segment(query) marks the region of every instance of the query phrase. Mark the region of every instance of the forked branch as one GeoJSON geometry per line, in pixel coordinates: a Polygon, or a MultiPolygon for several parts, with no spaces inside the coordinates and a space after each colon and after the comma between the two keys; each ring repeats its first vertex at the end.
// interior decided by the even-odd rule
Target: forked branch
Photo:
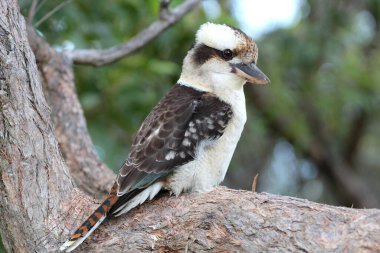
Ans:
{"type": "Polygon", "coordinates": [[[160,14],[160,18],[127,42],[107,49],[78,49],[66,52],[69,58],[75,63],[88,65],[99,66],[115,62],[135,52],[143,47],[159,35],[165,30],[180,20],[184,16],[198,5],[202,0],[186,0],[185,2],[172,10],[165,9],[165,15],[160,14]]]}

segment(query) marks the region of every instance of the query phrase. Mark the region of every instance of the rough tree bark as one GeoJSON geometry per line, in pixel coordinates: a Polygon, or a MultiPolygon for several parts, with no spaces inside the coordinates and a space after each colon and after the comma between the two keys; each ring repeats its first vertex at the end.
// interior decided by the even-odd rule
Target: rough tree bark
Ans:
{"type": "MultiPolygon", "coordinates": [[[[30,43],[28,41],[24,18],[20,15],[16,0],[0,0],[0,218],[0,230],[4,245],[9,252],[54,252],[82,220],[97,204],[94,198],[86,195],[85,191],[92,194],[104,191],[104,187],[90,187],[91,182],[84,180],[85,172],[78,171],[84,166],[66,159],[88,159],[82,156],[97,156],[91,150],[91,141],[81,141],[74,147],[66,144],[81,135],[88,136],[82,111],[76,97],[71,66],[64,57],[47,48],[42,50],[44,43],[37,38],[33,43],[33,33],[29,33],[30,43]],[[76,118],[81,122],[77,125],[64,126],[64,117],[76,118]],[[71,177],[81,177],[75,181],[80,187],[76,189],[71,177]],[[75,156],[62,158],[61,153],[75,156]],[[37,68],[36,59],[39,64],[41,77],[37,68]],[[73,108],[68,107],[66,103],[73,103],[73,108]],[[83,153],[79,145],[88,150],[83,153]],[[56,93],[63,90],[63,97],[56,93]],[[73,167],[70,174],[67,165],[73,167]],[[34,46],[35,57],[30,46],[34,46]],[[48,106],[45,97],[50,104],[51,112],[48,106]]],[[[165,195],[140,207],[123,217],[106,222],[79,248],[77,252],[173,252],[181,251],[198,252],[284,252],[288,251],[311,252],[374,252],[380,250],[380,211],[375,209],[360,210],[327,206],[295,198],[219,188],[207,194],[185,194],[178,198],[165,195]]],[[[103,164],[97,173],[102,173],[108,170],[103,164]]]]}
{"type": "Polygon", "coordinates": [[[52,235],[59,230],[50,229],[57,225],[61,204],[63,200],[69,201],[71,193],[74,188],[66,166],[60,154],[50,118],[50,110],[44,98],[33,53],[30,48],[26,35],[24,18],[20,14],[16,1],[2,1],[0,3],[0,102],[1,106],[0,127],[0,144],[1,148],[0,157],[1,170],[0,187],[0,231],[6,249],[10,252],[27,252],[32,251],[43,252],[56,246],[57,242],[48,243],[45,248],[40,242],[41,238],[46,235],[52,235]]]}
{"type": "Polygon", "coordinates": [[[112,185],[115,178],[114,173],[101,162],[94,149],[87,128],[83,112],[76,93],[73,70],[71,62],[65,55],[57,52],[38,36],[32,27],[27,27],[29,41],[35,55],[42,82],[44,94],[51,109],[51,117],[54,127],[54,131],[59,144],[60,149],[76,185],[82,190],[91,195],[100,198],[107,194],[112,185]]]}

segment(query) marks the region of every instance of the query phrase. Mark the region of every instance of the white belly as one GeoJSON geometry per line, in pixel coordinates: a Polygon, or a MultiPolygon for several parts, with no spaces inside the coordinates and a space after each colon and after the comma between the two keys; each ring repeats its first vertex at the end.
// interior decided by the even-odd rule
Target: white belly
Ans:
{"type": "Polygon", "coordinates": [[[194,160],[176,169],[174,173],[171,177],[166,188],[167,188],[177,195],[184,191],[197,192],[206,192],[211,190],[223,181],[235,149],[242,132],[246,119],[245,102],[244,97],[236,108],[233,108],[233,116],[229,122],[223,134],[219,139],[212,141],[205,141],[200,144],[196,156],[194,160]]]}

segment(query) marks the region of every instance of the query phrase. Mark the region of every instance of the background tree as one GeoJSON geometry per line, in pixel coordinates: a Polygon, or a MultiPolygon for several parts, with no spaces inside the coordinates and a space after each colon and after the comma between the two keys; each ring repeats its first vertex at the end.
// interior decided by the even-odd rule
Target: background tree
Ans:
{"type": "MultiPolygon", "coordinates": [[[[380,35],[380,4],[375,0],[344,2],[346,1],[303,1],[301,20],[291,28],[275,30],[258,40],[260,51],[259,64],[271,78],[272,84],[266,87],[254,87],[247,90],[249,109],[249,121],[225,182],[230,187],[240,189],[250,189],[253,177],[259,172],[258,190],[296,196],[331,204],[359,207],[379,207],[378,165],[379,135],[379,85],[380,77],[376,70],[380,59],[379,45],[380,35]]],[[[177,79],[182,59],[193,41],[194,32],[200,24],[211,18],[200,8],[190,14],[139,52],[121,60],[116,64],[103,66],[97,69],[83,65],[98,65],[103,63],[81,61],[79,51],[66,54],[74,60],[76,88],[85,113],[90,133],[100,156],[115,172],[125,158],[134,133],[143,119],[152,107],[177,79]]],[[[159,1],[136,1],[117,1],[112,5],[106,2],[66,1],[20,1],[22,12],[52,46],[58,51],[71,50],[75,48],[107,48],[128,40],[156,20],[160,7],[159,1]]],[[[63,106],[60,98],[71,99],[70,91],[75,95],[69,60],[61,59],[50,46],[44,44],[30,31],[29,39],[39,66],[45,95],[52,110],[52,118],[61,151],[74,176],[75,181],[87,193],[99,197],[108,190],[113,174],[107,172],[101,180],[91,180],[90,174],[93,169],[104,166],[92,151],[80,147],[92,144],[85,138],[73,143],[66,141],[67,134],[80,130],[87,135],[85,122],[72,120],[78,115],[71,107],[63,106]],[[86,152],[87,160],[75,159],[73,151],[86,152]],[[60,63],[67,66],[68,72],[57,71],[55,66],[60,63]],[[85,182],[86,178],[93,183],[89,185],[85,182]],[[66,118],[70,124],[62,124],[66,118]],[[63,80],[58,87],[56,81],[63,80]],[[41,44],[47,46],[39,50],[41,44]]],[[[234,1],[217,2],[221,11],[212,21],[239,25],[232,17],[234,1]]],[[[177,6],[182,1],[173,1],[172,6],[177,6]]],[[[74,100],[69,105],[81,106],[74,100]]],[[[167,15],[164,10],[161,15],[167,15]]]]}

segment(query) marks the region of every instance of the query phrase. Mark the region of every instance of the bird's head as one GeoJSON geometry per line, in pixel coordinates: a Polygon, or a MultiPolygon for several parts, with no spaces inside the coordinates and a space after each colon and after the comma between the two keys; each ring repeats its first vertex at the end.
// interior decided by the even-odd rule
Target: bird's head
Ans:
{"type": "Polygon", "coordinates": [[[241,30],[225,25],[206,23],[201,26],[197,32],[195,41],[184,60],[182,72],[179,82],[188,85],[205,90],[226,89],[241,89],[245,83],[258,84],[268,84],[269,80],[263,72],[257,67],[258,49],[255,42],[241,30]]]}

